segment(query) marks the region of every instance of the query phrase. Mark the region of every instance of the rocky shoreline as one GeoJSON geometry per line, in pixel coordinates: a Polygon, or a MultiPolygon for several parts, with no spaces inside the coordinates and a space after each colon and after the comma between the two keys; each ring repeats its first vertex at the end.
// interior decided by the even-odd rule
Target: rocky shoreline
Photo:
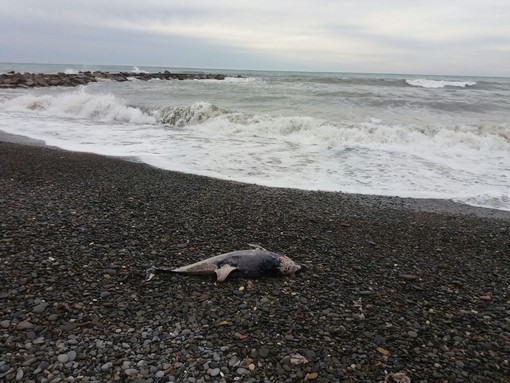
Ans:
{"type": "Polygon", "coordinates": [[[201,80],[206,79],[223,80],[228,76],[221,74],[185,73],[172,73],[168,71],[153,73],[144,73],[124,72],[114,73],[98,71],[85,71],[74,74],[60,73],[55,74],[37,73],[30,73],[28,72],[22,73],[11,71],[12,72],[0,75],[0,88],[26,88],[39,87],[62,86],[74,86],[85,85],[91,82],[96,82],[101,79],[123,82],[133,78],[140,80],[147,81],[152,79],[169,80],[201,80]]]}
{"type": "Polygon", "coordinates": [[[4,382],[207,382],[386,382],[489,383],[510,381],[510,255],[510,219],[429,209],[432,202],[420,207],[419,201],[380,197],[267,188],[160,170],[141,164],[89,154],[67,152],[44,147],[0,142],[0,380],[4,382]],[[142,273],[149,264],[177,266],[223,252],[246,248],[248,243],[257,243],[269,249],[283,253],[308,266],[308,271],[290,278],[249,280],[235,279],[216,285],[213,278],[161,275],[149,283],[143,283],[142,273]]]}

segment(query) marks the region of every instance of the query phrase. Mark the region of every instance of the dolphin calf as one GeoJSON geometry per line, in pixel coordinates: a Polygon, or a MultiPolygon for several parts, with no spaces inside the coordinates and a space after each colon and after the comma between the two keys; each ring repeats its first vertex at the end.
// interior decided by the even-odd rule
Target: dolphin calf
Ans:
{"type": "Polygon", "coordinates": [[[202,275],[216,274],[217,278],[217,282],[224,282],[229,275],[251,278],[255,278],[267,276],[276,276],[289,275],[304,270],[303,266],[296,263],[287,256],[269,251],[259,247],[254,249],[234,251],[222,254],[188,265],[174,269],[167,267],[158,267],[152,266],[146,272],[146,281],[151,280],[157,272],[169,272],[202,275]]]}

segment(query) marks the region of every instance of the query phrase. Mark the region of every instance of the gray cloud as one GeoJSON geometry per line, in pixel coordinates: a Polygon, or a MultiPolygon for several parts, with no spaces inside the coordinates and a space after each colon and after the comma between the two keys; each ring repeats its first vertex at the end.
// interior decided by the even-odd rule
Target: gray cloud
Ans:
{"type": "Polygon", "coordinates": [[[74,63],[183,66],[252,69],[313,70],[343,71],[510,75],[507,64],[510,60],[510,4],[507,0],[459,1],[430,0],[426,2],[395,0],[384,2],[373,0],[315,1],[295,0],[236,2],[222,0],[156,1],[111,0],[107,1],[18,0],[1,2],[0,17],[5,42],[0,51],[0,61],[44,61],[74,63]]]}

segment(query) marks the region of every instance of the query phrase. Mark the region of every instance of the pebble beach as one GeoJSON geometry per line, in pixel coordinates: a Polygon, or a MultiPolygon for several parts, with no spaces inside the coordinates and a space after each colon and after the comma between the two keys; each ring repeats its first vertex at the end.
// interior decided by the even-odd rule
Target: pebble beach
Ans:
{"type": "Polygon", "coordinates": [[[451,202],[270,188],[157,169],[125,159],[64,151],[3,136],[0,145],[0,380],[4,382],[337,382],[439,382],[510,382],[510,212],[477,208],[451,202]],[[213,277],[164,274],[145,284],[143,271],[151,265],[180,266],[225,252],[244,249],[253,242],[308,266],[306,272],[286,278],[232,279],[217,285],[213,277]]]}

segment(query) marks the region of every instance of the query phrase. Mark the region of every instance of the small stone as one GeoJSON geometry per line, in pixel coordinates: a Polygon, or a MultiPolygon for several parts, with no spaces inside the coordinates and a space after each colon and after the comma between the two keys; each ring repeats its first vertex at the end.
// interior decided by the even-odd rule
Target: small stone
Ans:
{"type": "Polygon", "coordinates": [[[18,368],[17,373],[16,371],[16,375],[15,377],[16,381],[21,381],[23,379],[24,373],[23,369],[22,368],[18,368]]]}
{"type": "Polygon", "coordinates": [[[385,356],[387,356],[391,353],[389,351],[381,347],[377,347],[376,350],[381,354],[385,356]]]}
{"type": "Polygon", "coordinates": [[[237,339],[242,340],[244,340],[248,338],[248,336],[240,333],[238,332],[237,331],[234,335],[237,339]]]}
{"type": "Polygon", "coordinates": [[[229,367],[234,367],[239,365],[240,364],[240,360],[235,356],[232,356],[229,361],[228,363],[229,367]]]}
{"type": "Polygon", "coordinates": [[[214,377],[220,374],[220,369],[218,368],[214,368],[209,371],[209,375],[213,377],[214,377]]]}
{"type": "Polygon", "coordinates": [[[103,291],[100,293],[100,297],[102,298],[106,298],[112,295],[111,294],[109,291],[103,291]]]}
{"type": "Polygon", "coordinates": [[[3,329],[8,328],[9,328],[11,323],[10,320],[4,320],[0,322],[0,327],[5,328],[3,329]]]}
{"type": "Polygon", "coordinates": [[[101,367],[101,370],[104,371],[106,371],[110,369],[113,365],[113,363],[111,362],[106,362],[108,363],[104,363],[101,367]]]}
{"type": "Polygon", "coordinates": [[[270,351],[266,348],[261,348],[259,351],[259,356],[263,358],[266,358],[268,356],[269,352],[270,351]]]}
{"type": "Polygon", "coordinates": [[[249,373],[250,372],[246,369],[241,367],[242,368],[238,368],[236,371],[238,375],[245,375],[249,373]]]}
{"type": "Polygon", "coordinates": [[[290,358],[290,363],[294,365],[306,364],[308,361],[305,357],[299,354],[292,354],[290,358]]]}
{"type": "Polygon", "coordinates": [[[374,338],[373,342],[377,345],[382,345],[386,343],[386,341],[385,337],[380,335],[376,335],[374,338]]]}
{"type": "Polygon", "coordinates": [[[73,361],[75,360],[77,355],[76,352],[77,351],[72,350],[67,353],[67,354],[69,361],[73,361]]]}
{"type": "Polygon", "coordinates": [[[59,354],[57,358],[60,363],[64,364],[68,362],[69,360],[69,358],[67,354],[59,354]]]}
{"type": "Polygon", "coordinates": [[[43,302],[33,307],[32,310],[35,313],[41,313],[48,307],[49,303],[45,302],[43,302]]]}
{"type": "Polygon", "coordinates": [[[318,373],[314,372],[312,373],[308,373],[305,378],[310,381],[315,380],[318,378],[318,373]]]}
{"type": "Polygon", "coordinates": [[[414,338],[416,338],[418,335],[416,331],[411,330],[409,331],[408,332],[408,336],[414,338]]]}
{"type": "Polygon", "coordinates": [[[481,300],[487,301],[491,300],[491,296],[489,295],[483,295],[478,298],[481,300]]]}
{"type": "Polygon", "coordinates": [[[135,375],[138,373],[138,370],[133,368],[129,368],[124,371],[126,375],[130,376],[135,375]]]}
{"type": "Polygon", "coordinates": [[[158,371],[155,373],[155,377],[157,378],[161,378],[164,377],[164,373],[165,375],[164,371],[160,371],[162,370],[158,371]]]}
{"type": "Polygon", "coordinates": [[[16,329],[19,330],[24,330],[31,329],[35,326],[32,323],[27,320],[26,320],[17,324],[16,329]]]}

